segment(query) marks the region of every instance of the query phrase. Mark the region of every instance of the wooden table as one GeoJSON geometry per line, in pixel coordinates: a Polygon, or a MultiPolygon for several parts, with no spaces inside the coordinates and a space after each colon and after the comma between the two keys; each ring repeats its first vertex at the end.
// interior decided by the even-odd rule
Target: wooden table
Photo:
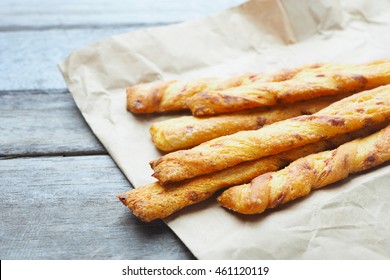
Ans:
{"type": "Polygon", "coordinates": [[[139,222],[114,196],[131,188],[130,184],[92,133],[76,107],[56,66],[71,52],[80,47],[111,35],[124,33],[137,29],[195,19],[243,2],[243,0],[194,1],[112,0],[1,0],[0,5],[0,192],[0,259],[194,259],[193,255],[162,221],[147,223],[139,222]]]}

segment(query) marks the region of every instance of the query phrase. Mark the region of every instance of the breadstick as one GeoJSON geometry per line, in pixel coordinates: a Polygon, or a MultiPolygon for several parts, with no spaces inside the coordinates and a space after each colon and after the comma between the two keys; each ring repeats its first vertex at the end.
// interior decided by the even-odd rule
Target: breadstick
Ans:
{"type": "Polygon", "coordinates": [[[274,74],[256,74],[252,73],[240,75],[228,78],[208,78],[186,82],[182,81],[162,81],[151,83],[140,84],[127,88],[127,110],[136,113],[148,113],[174,111],[188,109],[188,100],[195,94],[203,91],[220,90],[254,83],[283,81],[289,79],[302,69],[319,67],[319,63],[294,69],[286,69],[274,74]]]}
{"type": "Polygon", "coordinates": [[[272,172],[264,174],[254,179],[251,183],[233,187],[225,191],[218,199],[222,206],[243,214],[255,214],[264,212],[268,208],[274,208],[280,205],[308,194],[314,189],[320,188],[346,178],[349,174],[359,172],[380,164],[386,161],[390,160],[390,125],[385,128],[370,136],[347,143],[332,151],[328,151],[315,154],[296,160],[284,169],[277,172],[272,172]]]}
{"type": "Polygon", "coordinates": [[[274,123],[257,130],[238,132],[234,134],[217,138],[201,144],[189,150],[182,150],[171,153],[151,162],[155,177],[163,184],[182,180],[228,168],[243,162],[257,159],[266,156],[279,153],[297,147],[342,134],[385,121],[390,118],[390,85],[363,92],[358,93],[334,103],[318,112],[312,115],[301,116],[274,123]]]}
{"type": "Polygon", "coordinates": [[[207,141],[221,136],[228,135],[244,130],[254,130],[275,122],[286,119],[305,114],[311,114],[315,113],[334,102],[341,99],[341,96],[333,96],[314,99],[308,101],[298,102],[292,106],[281,105],[268,110],[260,109],[251,110],[235,113],[202,118],[191,116],[184,116],[154,123],[150,128],[150,132],[152,140],[157,148],[165,152],[171,152],[177,150],[190,148],[207,141]]]}
{"type": "Polygon", "coordinates": [[[282,103],[292,103],[297,101],[310,99],[316,97],[332,95],[343,93],[351,93],[373,88],[390,83],[390,60],[381,62],[357,65],[344,65],[342,68],[340,65],[326,64],[316,68],[307,68],[299,72],[291,79],[277,83],[258,83],[229,89],[213,91],[204,91],[193,96],[188,103],[193,114],[198,116],[231,112],[247,109],[274,105],[282,103]]]}
{"type": "Polygon", "coordinates": [[[182,183],[166,186],[161,185],[158,181],[132,190],[119,195],[118,198],[140,219],[148,222],[160,218],[164,218],[187,206],[200,202],[210,197],[218,190],[235,185],[246,183],[258,176],[267,172],[278,170],[293,161],[301,157],[328,149],[332,149],[344,143],[356,138],[366,136],[384,127],[384,123],[379,126],[371,127],[345,134],[326,140],[314,143],[275,155],[266,157],[255,161],[245,162],[233,167],[214,173],[189,180],[182,183]]]}

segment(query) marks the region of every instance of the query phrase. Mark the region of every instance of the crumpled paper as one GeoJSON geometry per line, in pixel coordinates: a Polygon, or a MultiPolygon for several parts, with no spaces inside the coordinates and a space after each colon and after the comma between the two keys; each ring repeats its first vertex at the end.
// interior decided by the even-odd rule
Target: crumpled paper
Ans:
{"type": "MultiPolygon", "coordinates": [[[[253,0],[218,14],[200,20],[168,26],[146,29],[109,38],[75,51],[59,66],[78,107],[89,125],[123,172],[135,187],[154,181],[148,162],[161,155],[153,146],[148,132],[149,124],[168,117],[163,115],[135,116],[125,110],[125,88],[130,85],[162,79],[187,79],[211,76],[225,76],[247,72],[262,72],[317,62],[337,62],[360,63],[390,57],[390,1],[346,0],[253,0]]],[[[309,196],[258,216],[247,216],[234,214],[220,207],[213,198],[200,204],[189,207],[164,220],[198,259],[390,259],[390,165],[385,165],[314,192],[309,196]]]]}

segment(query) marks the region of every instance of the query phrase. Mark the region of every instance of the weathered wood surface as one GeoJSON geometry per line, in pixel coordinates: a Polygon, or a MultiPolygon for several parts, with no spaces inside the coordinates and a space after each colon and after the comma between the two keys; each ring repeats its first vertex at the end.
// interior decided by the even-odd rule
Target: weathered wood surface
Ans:
{"type": "Polygon", "coordinates": [[[67,1],[53,0],[1,0],[0,8],[0,192],[0,259],[190,259],[194,257],[182,243],[163,222],[141,223],[116,199],[115,195],[128,190],[131,186],[90,130],[75,105],[57,68],[57,64],[73,51],[81,47],[112,35],[120,34],[141,28],[195,19],[241,3],[243,0],[190,1],[118,0],[71,0],[67,1]]]}
{"type": "Polygon", "coordinates": [[[37,0],[33,1],[17,0],[2,0],[0,4],[0,78],[1,90],[40,89],[53,89],[65,88],[66,86],[57,68],[57,64],[64,59],[71,52],[83,46],[112,35],[129,32],[139,28],[182,21],[197,18],[243,2],[238,0],[198,1],[159,1],[117,0],[113,1],[105,0],[87,0],[57,1],[37,0]]]}
{"type": "Polygon", "coordinates": [[[83,27],[115,25],[170,23],[175,22],[191,20],[211,14],[242,3],[245,0],[215,0],[211,1],[201,0],[194,1],[160,0],[82,0],[70,0],[66,1],[60,0],[2,0],[0,3],[0,30],[11,30],[45,28],[62,27],[67,27],[78,28],[83,27]]]}
{"type": "Polygon", "coordinates": [[[46,155],[71,155],[94,154],[107,154],[104,148],[93,134],[76,106],[70,93],[66,91],[48,91],[50,92],[39,91],[3,92],[0,96],[0,156],[23,156],[46,155]]]}
{"type": "Polygon", "coordinates": [[[22,90],[65,89],[66,85],[58,68],[58,63],[64,60],[69,54],[77,49],[109,36],[129,32],[137,28],[131,27],[126,28],[89,29],[61,30],[29,31],[13,32],[0,32],[0,91],[9,90],[22,90]]]}
{"type": "Polygon", "coordinates": [[[243,0],[193,1],[159,1],[117,0],[113,1],[105,0],[83,0],[59,1],[37,0],[33,1],[19,0],[2,0],[0,6],[0,90],[41,89],[58,89],[67,88],[56,65],[66,58],[69,53],[81,47],[107,37],[132,31],[142,28],[194,19],[216,12],[243,2],[243,0]]]}
{"type": "Polygon", "coordinates": [[[114,196],[129,189],[129,184],[109,156],[84,156],[82,157],[50,157],[7,159],[0,160],[0,193],[0,259],[167,259],[191,259],[192,255],[166,225],[160,221],[148,224],[138,221],[114,196]]]}

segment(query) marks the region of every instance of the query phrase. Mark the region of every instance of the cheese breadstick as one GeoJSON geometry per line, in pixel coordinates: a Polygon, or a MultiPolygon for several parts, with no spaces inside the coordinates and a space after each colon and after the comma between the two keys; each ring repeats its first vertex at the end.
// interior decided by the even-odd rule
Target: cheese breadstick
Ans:
{"type": "Polygon", "coordinates": [[[358,93],[334,103],[318,112],[312,115],[301,116],[274,123],[257,130],[238,132],[234,134],[217,138],[201,144],[189,150],[182,150],[171,153],[151,162],[155,177],[163,184],[182,180],[228,168],[243,162],[257,159],[266,156],[279,153],[284,151],[355,130],[388,120],[390,116],[390,85],[363,92],[358,93]]]}
{"type": "Polygon", "coordinates": [[[161,81],[157,82],[140,84],[127,88],[126,92],[127,96],[127,110],[136,113],[148,113],[174,111],[188,109],[188,100],[195,94],[203,91],[220,90],[256,83],[269,82],[277,82],[289,79],[303,69],[319,67],[318,63],[300,68],[286,69],[276,73],[270,74],[256,74],[252,73],[235,76],[228,78],[208,78],[191,81],[161,81]]]}
{"type": "Polygon", "coordinates": [[[314,143],[275,155],[266,157],[255,161],[245,162],[233,167],[214,173],[196,178],[180,183],[172,185],[164,186],[157,182],[146,185],[121,194],[117,197],[140,219],[148,222],[160,218],[164,218],[187,206],[200,202],[210,197],[218,190],[235,185],[246,183],[258,176],[267,172],[278,170],[293,161],[301,157],[328,149],[332,149],[344,143],[356,138],[366,136],[376,131],[384,126],[382,123],[380,126],[371,127],[345,134],[326,140],[314,143]]]}
{"type": "Polygon", "coordinates": [[[352,141],[345,144],[332,151],[328,151],[310,155],[293,162],[286,168],[277,172],[272,172],[264,174],[254,179],[248,184],[233,187],[225,191],[218,199],[222,206],[243,214],[255,214],[264,212],[268,208],[274,208],[287,202],[309,194],[312,190],[317,189],[346,178],[349,174],[359,172],[380,164],[386,161],[390,160],[390,125],[386,128],[368,137],[352,141]]]}
{"type": "Polygon", "coordinates": [[[332,96],[319,98],[307,101],[299,102],[293,105],[282,105],[268,110],[258,109],[229,114],[207,117],[182,116],[182,117],[169,119],[152,124],[149,131],[152,137],[152,140],[157,148],[165,152],[171,152],[177,150],[190,148],[207,141],[221,136],[228,135],[245,130],[254,130],[275,122],[301,115],[311,114],[315,113],[334,102],[340,100],[343,96],[332,96]]]}
{"type": "Polygon", "coordinates": [[[357,65],[343,65],[325,64],[316,68],[307,68],[299,72],[291,79],[277,83],[260,83],[228,89],[216,91],[204,91],[193,96],[188,103],[193,114],[198,116],[231,112],[247,109],[274,105],[282,103],[292,103],[297,101],[310,99],[316,97],[332,95],[343,93],[351,93],[373,88],[390,83],[390,60],[384,60],[383,62],[379,62],[357,65]]]}

